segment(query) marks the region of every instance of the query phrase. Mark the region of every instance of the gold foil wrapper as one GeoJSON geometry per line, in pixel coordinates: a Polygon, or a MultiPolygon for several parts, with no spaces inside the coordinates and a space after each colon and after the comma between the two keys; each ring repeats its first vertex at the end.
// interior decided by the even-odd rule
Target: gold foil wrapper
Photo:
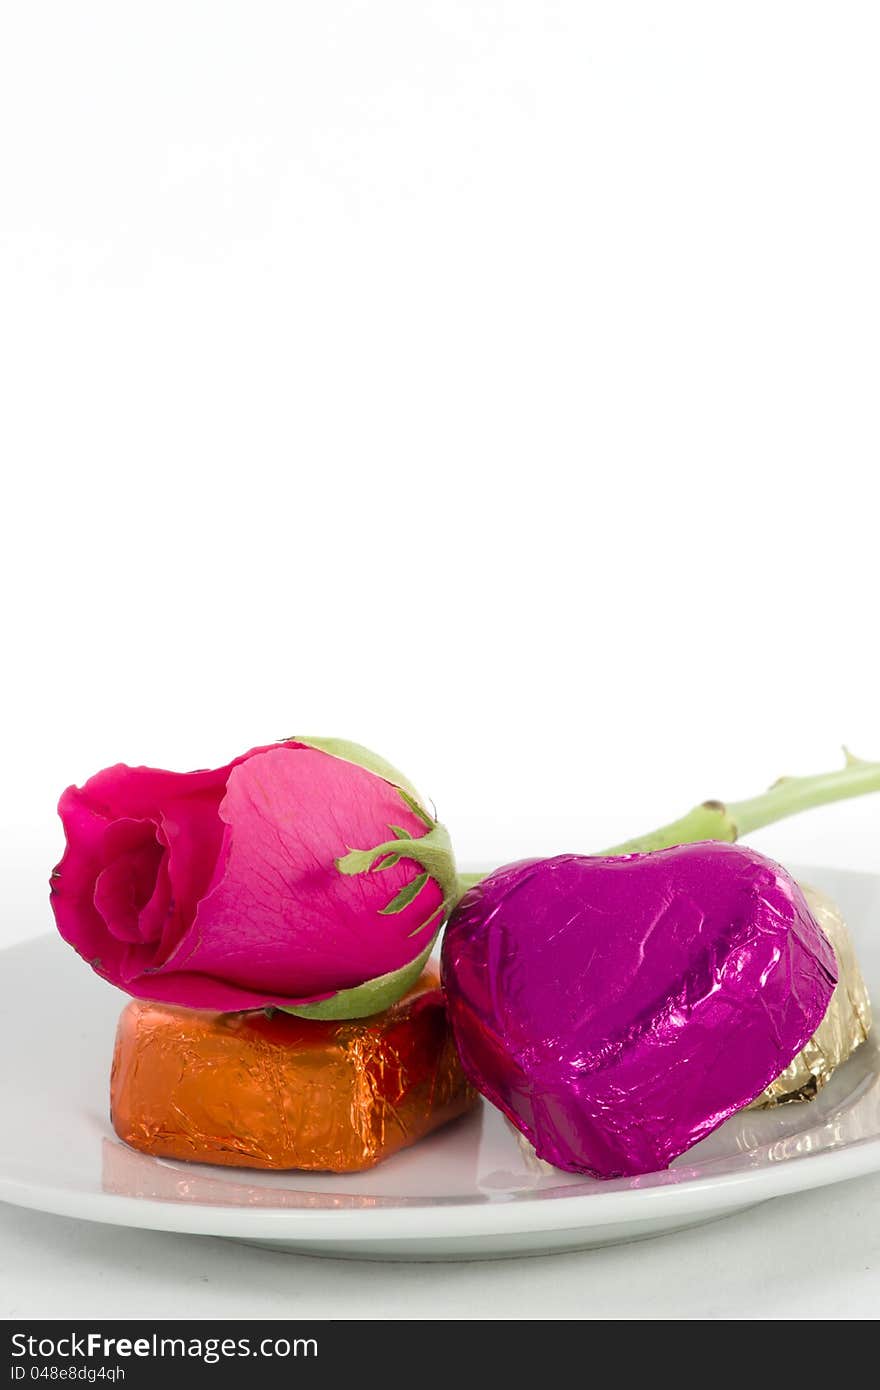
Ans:
{"type": "Polygon", "coordinates": [[[833,948],[839,967],[839,979],[823,1021],[813,1036],[785,1070],[752,1104],[751,1108],[763,1108],[799,1100],[812,1099],[837,1069],[869,1035],[872,1020],[869,996],[856,956],[853,942],[839,909],[827,895],[807,885],[801,885],[810,910],[833,948]]]}
{"type": "Polygon", "coordinates": [[[118,1136],[133,1148],[155,1156],[239,1167],[355,1172],[366,1169],[472,1108],[478,1097],[464,1077],[452,1038],[436,971],[428,970],[402,1000],[375,1018],[348,1022],[306,1021],[281,1012],[221,1014],[139,1001],[130,1002],[120,1016],[111,1079],[111,1118],[118,1136]]]}

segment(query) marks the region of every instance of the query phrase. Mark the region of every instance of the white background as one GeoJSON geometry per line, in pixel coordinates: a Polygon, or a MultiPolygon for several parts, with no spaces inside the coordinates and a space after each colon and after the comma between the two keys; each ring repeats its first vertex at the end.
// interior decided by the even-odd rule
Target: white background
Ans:
{"type": "MultiPolygon", "coordinates": [[[[464,861],[483,864],[529,852],[599,848],[711,797],[749,796],[779,774],[834,766],[843,738],[863,757],[880,757],[877,548],[880,185],[878,179],[880,16],[872,3],[502,3],[408,0],[361,3],[32,3],[4,6],[0,27],[0,436],[4,466],[1,555],[4,629],[1,943],[49,929],[44,881],[62,846],[53,808],[62,787],[117,759],[185,768],[222,762],[250,745],[295,732],[342,734],[378,748],[433,796],[464,861]]],[[[880,868],[880,805],[867,801],[829,809],[763,833],[754,843],[782,857],[880,868]]]]}

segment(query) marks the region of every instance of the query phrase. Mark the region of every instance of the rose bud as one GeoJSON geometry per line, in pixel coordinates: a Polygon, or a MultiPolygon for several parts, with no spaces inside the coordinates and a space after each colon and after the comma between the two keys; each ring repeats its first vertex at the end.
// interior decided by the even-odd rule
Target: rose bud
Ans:
{"type": "Polygon", "coordinates": [[[368,750],[342,740],[293,739],[253,749],[219,769],[181,773],[118,764],[63,792],[59,807],[68,845],[52,876],[51,899],[59,932],[98,974],[135,997],[201,1009],[233,1011],[275,1006],[309,1017],[354,1018],[379,1012],[401,997],[420,974],[440,926],[460,891],[449,838],[403,775],[368,750]]]}

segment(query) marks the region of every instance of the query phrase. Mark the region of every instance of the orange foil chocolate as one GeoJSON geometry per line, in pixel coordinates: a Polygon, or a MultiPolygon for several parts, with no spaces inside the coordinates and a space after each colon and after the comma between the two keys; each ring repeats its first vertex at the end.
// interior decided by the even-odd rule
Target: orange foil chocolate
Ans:
{"type": "Polygon", "coordinates": [[[437,973],[429,969],[400,1002],[373,1018],[342,1022],[304,1020],[279,1012],[214,1013],[134,1000],[121,1012],[111,1077],[111,1118],[118,1136],[133,1148],[156,1156],[243,1167],[354,1172],[368,1168],[470,1109],[478,1098],[465,1079],[452,1038],[437,973]]]}

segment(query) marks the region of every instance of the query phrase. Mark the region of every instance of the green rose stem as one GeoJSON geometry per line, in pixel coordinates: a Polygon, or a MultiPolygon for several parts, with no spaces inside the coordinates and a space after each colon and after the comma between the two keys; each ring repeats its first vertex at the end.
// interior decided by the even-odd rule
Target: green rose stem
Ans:
{"type": "MultiPolygon", "coordinates": [[[[846,765],[839,770],[810,776],[781,778],[762,794],[739,802],[705,801],[680,818],[655,830],[599,852],[608,856],[654,851],[680,844],[709,840],[732,842],[753,831],[815,806],[880,791],[880,762],[868,762],[855,757],[845,748],[846,765]]],[[[458,875],[462,893],[486,876],[482,872],[458,875]]]]}

